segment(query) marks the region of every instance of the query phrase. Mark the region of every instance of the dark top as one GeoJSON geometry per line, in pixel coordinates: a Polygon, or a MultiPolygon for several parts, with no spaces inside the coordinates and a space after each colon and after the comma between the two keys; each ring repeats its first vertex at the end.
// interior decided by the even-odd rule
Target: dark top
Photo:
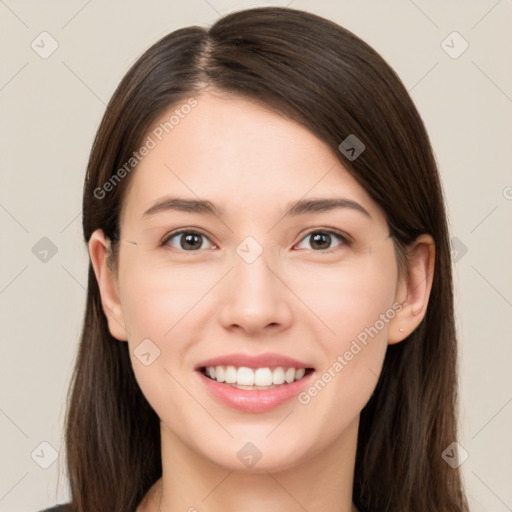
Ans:
{"type": "Polygon", "coordinates": [[[60,504],[62,505],[57,505],[51,508],[46,509],[40,512],[69,512],[70,510],[70,504],[60,504]]]}

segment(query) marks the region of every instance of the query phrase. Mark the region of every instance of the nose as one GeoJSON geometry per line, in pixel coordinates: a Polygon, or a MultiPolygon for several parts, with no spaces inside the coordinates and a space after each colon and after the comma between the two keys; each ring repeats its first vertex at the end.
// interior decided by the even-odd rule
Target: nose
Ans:
{"type": "Polygon", "coordinates": [[[249,263],[240,258],[225,281],[221,296],[222,306],[218,308],[221,324],[228,330],[240,330],[251,336],[262,334],[270,330],[274,333],[287,329],[291,323],[293,294],[285,284],[285,280],[277,271],[270,268],[264,251],[256,260],[249,263]]]}

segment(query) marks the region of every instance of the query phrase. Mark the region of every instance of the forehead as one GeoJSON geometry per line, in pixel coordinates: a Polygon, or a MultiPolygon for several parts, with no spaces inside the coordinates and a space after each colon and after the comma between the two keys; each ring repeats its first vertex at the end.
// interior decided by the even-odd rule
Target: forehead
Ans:
{"type": "Polygon", "coordinates": [[[193,108],[180,110],[180,105],[173,105],[156,121],[147,135],[154,142],[153,147],[133,171],[123,204],[122,223],[125,216],[135,221],[160,198],[168,194],[195,199],[203,198],[215,202],[229,217],[241,214],[260,215],[264,211],[271,211],[274,217],[288,203],[306,197],[342,197],[356,201],[365,207],[376,221],[383,223],[383,214],[367,193],[343,166],[332,149],[302,125],[254,101],[225,93],[203,93],[195,97],[197,103],[193,108]]]}

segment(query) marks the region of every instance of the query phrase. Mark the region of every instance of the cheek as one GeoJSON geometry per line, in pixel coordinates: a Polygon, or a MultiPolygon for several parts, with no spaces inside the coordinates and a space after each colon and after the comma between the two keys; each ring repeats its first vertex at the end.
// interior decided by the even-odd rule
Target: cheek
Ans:
{"type": "MultiPolygon", "coordinates": [[[[315,297],[311,295],[312,303],[332,332],[318,338],[322,344],[322,351],[326,356],[325,363],[318,376],[316,388],[320,390],[328,388],[326,392],[322,391],[322,400],[327,409],[343,410],[354,415],[362,409],[375,389],[387,349],[387,335],[389,322],[395,317],[394,301],[397,275],[393,259],[387,258],[379,259],[367,260],[365,265],[355,265],[341,269],[337,272],[325,272],[323,279],[323,295],[315,297]]],[[[318,393],[315,389],[310,389],[313,394],[318,393]]]]}
{"type": "Polygon", "coordinates": [[[197,284],[190,286],[190,276],[179,272],[173,272],[168,279],[164,279],[147,270],[144,266],[134,263],[126,266],[130,270],[120,277],[120,296],[124,320],[127,331],[131,362],[136,379],[143,394],[154,410],[160,413],[171,407],[179,407],[182,393],[180,387],[173,378],[178,366],[182,365],[187,356],[187,348],[191,340],[191,336],[183,336],[183,327],[186,323],[186,315],[204,292],[197,296],[201,291],[197,284]]]}
{"type": "Polygon", "coordinates": [[[164,396],[168,396],[171,388],[179,395],[181,391],[172,378],[176,371],[190,372],[190,359],[189,348],[197,341],[197,315],[201,313],[202,300],[214,286],[223,272],[191,265],[185,265],[155,269],[142,260],[126,257],[123,270],[119,276],[123,320],[128,334],[128,341],[133,369],[140,387],[148,400],[157,411],[159,406],[155,401],[164,396]],[[152,354],[148,358],[152,361],[153,353],[158,355],[148,367],[141,362],[139,355],[148,352],[152,354]]]}
{"type": "MultiPolygon", "coordinates": [[[[397,275],[392,255],[381,255],[382,258],[370,257],[342,265],[337,268],[329,267],[318,268],[313,279],[301,278],[301,298],[321,320],[313,317],[319,351],[324,357],[313,386],[303,396],[303,404],[311,400],[314,408],[321,406],[328,410],[344,410],[349,418],[358,414],[367,402],[375,389],[387,349],[388,322],[396,315],[392,306],[394,301],[397,275]]],[[[335,421],[333,427],[340,428],[335,421]]]]}
{"type": "Polygon", "coordinates": [[[341,348],[346,341],[354,338],[367,327],[372,326],[391,306],[394,300],[396,284],[396,271],[392,261],[385,258],[367,258],[357,262],[347,262],[336,266],[317,266],[314,272],[302,269],[294,279],[294,290],[298,296],[318,318],[319,330],[325,328],[325,340],[331,338],[334,343],[330,342],[328,346],[341,348]]]}
{"type": "Polygon", "coordinates": [[[120,293],[124,320],[127,329],[134,339],[144,337],[166,340],[172,336],[175,327],[194,307],[218,279],[217,273],[202,272],[196,268],[192,270],[183,266],[170,269],[156,269],[150,270],[140,262],[134,261],[127,261],[126,268],[130,269],[120,277],[121,287],[120,293]]]}

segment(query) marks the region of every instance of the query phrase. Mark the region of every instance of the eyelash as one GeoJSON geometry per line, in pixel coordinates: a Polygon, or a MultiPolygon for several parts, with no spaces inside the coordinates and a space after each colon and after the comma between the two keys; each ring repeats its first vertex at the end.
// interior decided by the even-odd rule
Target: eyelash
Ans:
{"type": "MultiPolygon", "coordinates": [[[[343,243],[331,250],[316,250],[310,249],[311,252],[324,254],[336,252],[339,248],[344,246],[349,247],[351,246],[351,240],[347,236],[336,230],[330,229],[314,229],[304,235],[304,236],[299,243],[300,243],[309,236],[317,233],[333,235],[341,240],[343,243]]],[[[195,234],[204,237],[210,241],[208,236],[200,231],[189,229],[182,230],[168,234],[161,242],[161,246],[167,246],[169,241],[177,235],[188,234],[195,234]]],[[[181,252],[201,252],[199,251],[187,251],[181,250],[181,252]]],[[[172,249],[177,249],[173,247],[172,249]]]]}

